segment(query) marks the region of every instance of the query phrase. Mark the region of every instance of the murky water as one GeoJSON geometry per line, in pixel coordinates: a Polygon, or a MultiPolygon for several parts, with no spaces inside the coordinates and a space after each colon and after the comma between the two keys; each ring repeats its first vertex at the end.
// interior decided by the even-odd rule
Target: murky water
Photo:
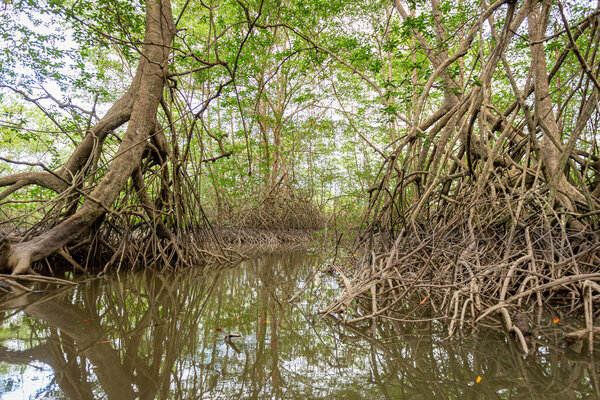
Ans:
{"type": "Polygon", "coordinates": [[[446,339],[440,323],[393,322],[348,329],[315,313],[339,292],[334,278],[306,281],[320,261],[304,252],[256,257],[236,267],[213,272],[187,271],[169,274],[125,273],[105,279],[91,281],[74,288],[53,289],[39,285],[40,292],[0,298],[0,391],[2,399],[70,398],[75,399],[155,399],[349,399],[544,398],[597,398],[599,373],[593,359],[572,352],[562,353],[555,336],[539,342],[535,355],[524,358],[501,330],[487,329],[463,339],[446,339]]]}

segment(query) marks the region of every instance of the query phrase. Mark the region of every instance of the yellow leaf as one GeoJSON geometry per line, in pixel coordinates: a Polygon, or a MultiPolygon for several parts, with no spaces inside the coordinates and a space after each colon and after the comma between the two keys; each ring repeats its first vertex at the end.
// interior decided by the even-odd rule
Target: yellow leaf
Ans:
{"type": "Polygon", "coordinates": [[[555,324],[558,324],[560,321],[561,320],[557,317],[556,316],[553,320],[554,325],[555,324]]]}
{"type": "Polygon", "coordinates": [[[482,379],[481,375],[480,377],[479,375],[476,379],[476,383],[480,383],[482,379]]]}

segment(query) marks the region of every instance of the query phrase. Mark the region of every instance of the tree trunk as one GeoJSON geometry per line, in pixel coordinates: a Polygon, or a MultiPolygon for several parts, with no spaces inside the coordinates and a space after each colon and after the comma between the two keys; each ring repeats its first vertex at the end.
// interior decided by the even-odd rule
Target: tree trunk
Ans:
{"type": "Polygon", "coordinates": [[[86,231],[95,221],[108,212],[134,171],[140,166],[141,158],[151,131],[154,129],[158,105],[162,97],[170,46],[175,33],[175,27],[172,16],[170,2],[166,0],[149,0],[147,4],[145,40],[136,75],[130,89],[107,114],[111,116],[110,121],[103,118],[93,130],[96,135],[88,134],[65,166],[66,169],[79,167],[85,163],[94,145],[94,136],[99,135],[106,135],[108,125],[119,125],[126,121],[128,116],[128,100],[132,101],[128,127],[110,169],[92,193],[88,196],[79,210],[61,223],[36,238],[14,245],[5,261],[9,265],[0,265],[0,268],[8,266],[14,275],[29,271],[31,263],[45,258],[54,253],[86,231]]]}
{"type": "Polygon", "coordinates": [[[543,131],[543,141],[540,148],[546,178],[550,188],[550,205],[557,199],[567,210],[574,210],[571,200],[585,201],[580,192],[569,183],[563,171],[559,169],[559,161],[563,152],[557,145],[562,144],[561,134],[554,114],[552,98],[550,92],[548,73],[544,50],[544,39],[551,7],[551,1],[544,0],[540,6],[536,5],[528,16],[528,25],[530,37],[533,44],[531,48],[531,70],[534,82],[535,108],[536,118],[543,131]]]}

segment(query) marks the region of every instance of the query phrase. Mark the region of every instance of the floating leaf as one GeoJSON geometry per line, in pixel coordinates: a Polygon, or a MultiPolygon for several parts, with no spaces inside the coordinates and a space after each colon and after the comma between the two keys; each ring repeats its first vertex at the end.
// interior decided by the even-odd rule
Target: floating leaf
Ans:
{"type": "Polygon", "coordinates": [[[482,377],[480,376],[479,375],[476,379],[476,383],[480,383],[482,381],[482,377]]]}
{"type": "Polygon", "coordinates": [[[554,324],[558,324],[560,321],[561,320],[557,317],[554,317],[553,322],[554,324]]]}

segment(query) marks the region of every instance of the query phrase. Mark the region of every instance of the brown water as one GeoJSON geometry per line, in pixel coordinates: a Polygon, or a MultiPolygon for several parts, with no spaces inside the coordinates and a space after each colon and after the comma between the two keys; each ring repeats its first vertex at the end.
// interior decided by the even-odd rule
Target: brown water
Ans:
{"type": "Polygon", "coordinates": [[[340,292],[335,279],[323,276],[319,281],[311,280],[294,302],[288,302],[305,284],[305,280],[321,262],[304,252],[256,257],[236,267],[214,271],[187,270],[180,273],[159,274],[150,272],[124,273],[104,279],[90,281],[73,288],[36,287],[41,292],[0,298],[0,399],[70,398],[75,399],[155,399],[379,399],[461,399],[598,398],[598,361],[571,351],[563,354],[557,344],[558,336],[541,338],[535,354],[524,358],[503,332],[496,329],[486,329],[462,339],[446,339],[442,323],[430,322],[417,324],[409,322],[380,323],[350,330],[315,313],[340,292]],[[224,333],[240,334],[239,338],[224,340],[224,333]]]}

